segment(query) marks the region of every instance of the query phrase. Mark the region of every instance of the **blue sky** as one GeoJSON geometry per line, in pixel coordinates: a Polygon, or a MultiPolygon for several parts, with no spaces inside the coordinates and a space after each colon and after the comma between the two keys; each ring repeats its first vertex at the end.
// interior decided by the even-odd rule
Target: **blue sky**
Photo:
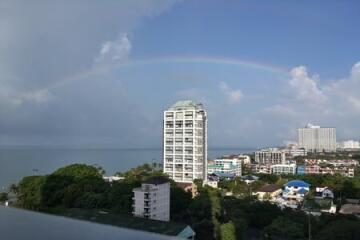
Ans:
{"type": "Polygon", "coordinates": [[[270,145],[275,146],[287,141],[296,141],[296,129],[309,122],[320,125],[337,127],[339,140],[360,139],[360,126],[358,122],[360,115],[360,30],[357,26],[360,21],[360,4],[356,1],[191,1],[143,0],[121,1],[62,1],[55,4],[40,0],[29,2],[2,0],[0,4],[0,115],[0,145],[99,145],[121,147],[161,147],[162,111],[177,100],[190,99],[203,102],[209,113],[209,145],[221,147],[258,147],[270,145]]]}

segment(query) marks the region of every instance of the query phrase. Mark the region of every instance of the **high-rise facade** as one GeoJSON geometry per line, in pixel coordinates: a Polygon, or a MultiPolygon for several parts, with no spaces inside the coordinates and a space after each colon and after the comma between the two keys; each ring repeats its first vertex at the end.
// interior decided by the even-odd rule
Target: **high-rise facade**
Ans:
{"type": "Polygon", "coordinates": [[[192,101],[187,100],[185,101],[178,101],[166,111],[164,111],[163,132],[163,167],[164,173],[168,174],[175,182],[191,182],[195,179],[207,180],[207,115],[203,105],[192,101]]]}
{"type": "Polygon", "coordinates": [[[312,152],[324,152],[322,151],[329,152],[336,151],[336,129],[334,128],[323,128],[319,126],[315,126],[311,124],[309,124],[304,128],[299,128],[298,131],[298,143],[299,147],[305,148],[307,151],[312,152]]]}

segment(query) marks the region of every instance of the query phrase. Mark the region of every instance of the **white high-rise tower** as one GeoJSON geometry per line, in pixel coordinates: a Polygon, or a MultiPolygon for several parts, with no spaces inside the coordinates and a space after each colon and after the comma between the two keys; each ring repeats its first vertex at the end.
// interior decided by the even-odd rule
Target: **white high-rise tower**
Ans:
{"type": "Polygon", "coordinates": [[[334,128],[323,128],[319,126],[315,126],[311,124],[309,124],[304,128],[299,128],[298,131],[298,141],[299,147],[304,148],[308,151],[313,152],[320,152],[325,151],[327,152],[336,151],[336,129],[334,128]]]}
{"type": "Polygon", "coordinates": [[[207,115],[202,104],[195,103],[192,101],[187,100],[185,101],[178,101],[166,111],[164,111],[163,134],[163,167],[164,173],[168,174],[175,182],[191,182],[195,179],[207,180],[207,115]]]}

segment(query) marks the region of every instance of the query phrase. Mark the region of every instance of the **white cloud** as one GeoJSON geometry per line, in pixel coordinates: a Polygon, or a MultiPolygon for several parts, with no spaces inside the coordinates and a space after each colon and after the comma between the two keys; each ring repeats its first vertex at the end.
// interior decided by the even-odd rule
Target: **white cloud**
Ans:
{"type": "Polygon", "coordinates": [[[311,103],[321,103],[325,101],[326,100],[326,96],[324,94],[317,85],[318,77],[316,76],[311,77],[308,75],[307,68],[304,66],[300,66],[293,68],[290,73],[292,78],[289,83],[290,83],[290,85],[293,89],[294,90],[298,100],[307,101],[311,103]]]}
{"type": "Polygon", "coordinates": [[[132,46],[127,33],[122,33],[120,34],[119,34],[118,38],[113,41],[107,41],[103,43],[100,52],[98,56],[95,60],[95,63],[100,64],[107,64],[126,61],[127,60],[131,50],[132,46]]]}
{"type": "Polygon", "coordinates": [[[354,64],[353,68],[352,66],[351,75],[352,79],[354,79],[358,81],[360,81],[360,62],[356,62],[358,63],[354,64]]]}
{"type": "Polygon", "coordinates": [[[219,86],[220,88],[220,89],[227,99],[228,102],[233,104],[236,103],[241,102],[239,101],[243,98],[243,94],[241,90],[239,89],[233,89],[225,82],[220,82],[219,86]]]}
{"type": "Polygon", "coordinates": [[[22,99],[27,101],[41,104],[48,103],[56,98],[46,89],[41,89],[35,91],[27,92],[22,95],[22,99]]]}
{"type": "Polygon", "coordinates": [[[54,100],[55,98],[47,89],[43,89],[28,91],[21,90],[14,88],[13,87],[0,84],[0,105],[2,109],[2,110],[15,108],[20,106],[24,104],[25,102],[39,104],[44,104],[49,103],[49,102],[54,100]]]}
{"type": "Polygon", "coordinates": [[[355,97],[356,96],[348,96],[348,100],[350,104],[351,104],[353,108],[360,112],[360,99],[355,97]]]}
{"type": "Polygon", "coordinates": [[[293,117],[297,115],[297,114],[291,106],[285,105],[281,105],[278,104],[265,108],[265,113],[269,113],[271,114],[284,116],[293,117]]]}

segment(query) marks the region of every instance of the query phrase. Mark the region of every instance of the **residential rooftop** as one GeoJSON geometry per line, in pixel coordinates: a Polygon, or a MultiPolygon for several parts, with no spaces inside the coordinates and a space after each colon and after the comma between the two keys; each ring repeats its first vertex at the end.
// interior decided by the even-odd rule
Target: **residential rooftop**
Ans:
{"type": "Polygon", "coordinates": [[[280,187],[282,186],[280,186],[276,184],[270,184],[263,186],[256,191],[259,192],[264,192],[271,193],[276,191],[282,188],[280,187]]]}
{"type": "Polygon", "coordinates": [[[358,204],[346,204],[342,205],[340,210],[339,213],[346,214],[360,214],[360,205],[358,204]]]}
{"type": "Polygon", "coordinates": [[[169,179],[165,177],[161,176],[153,176],[155,177],[151,177],[144,182],[144,183],[149,184],[156,184],[154,185],[163,184],[169,182],[169,179]]]}
{"type": "Polygon", "coordinates": [[[285,184],[285,186],[292,187],[304,187],[309,188],[311,185],[301,180],[292,180],[285,184]]]}

